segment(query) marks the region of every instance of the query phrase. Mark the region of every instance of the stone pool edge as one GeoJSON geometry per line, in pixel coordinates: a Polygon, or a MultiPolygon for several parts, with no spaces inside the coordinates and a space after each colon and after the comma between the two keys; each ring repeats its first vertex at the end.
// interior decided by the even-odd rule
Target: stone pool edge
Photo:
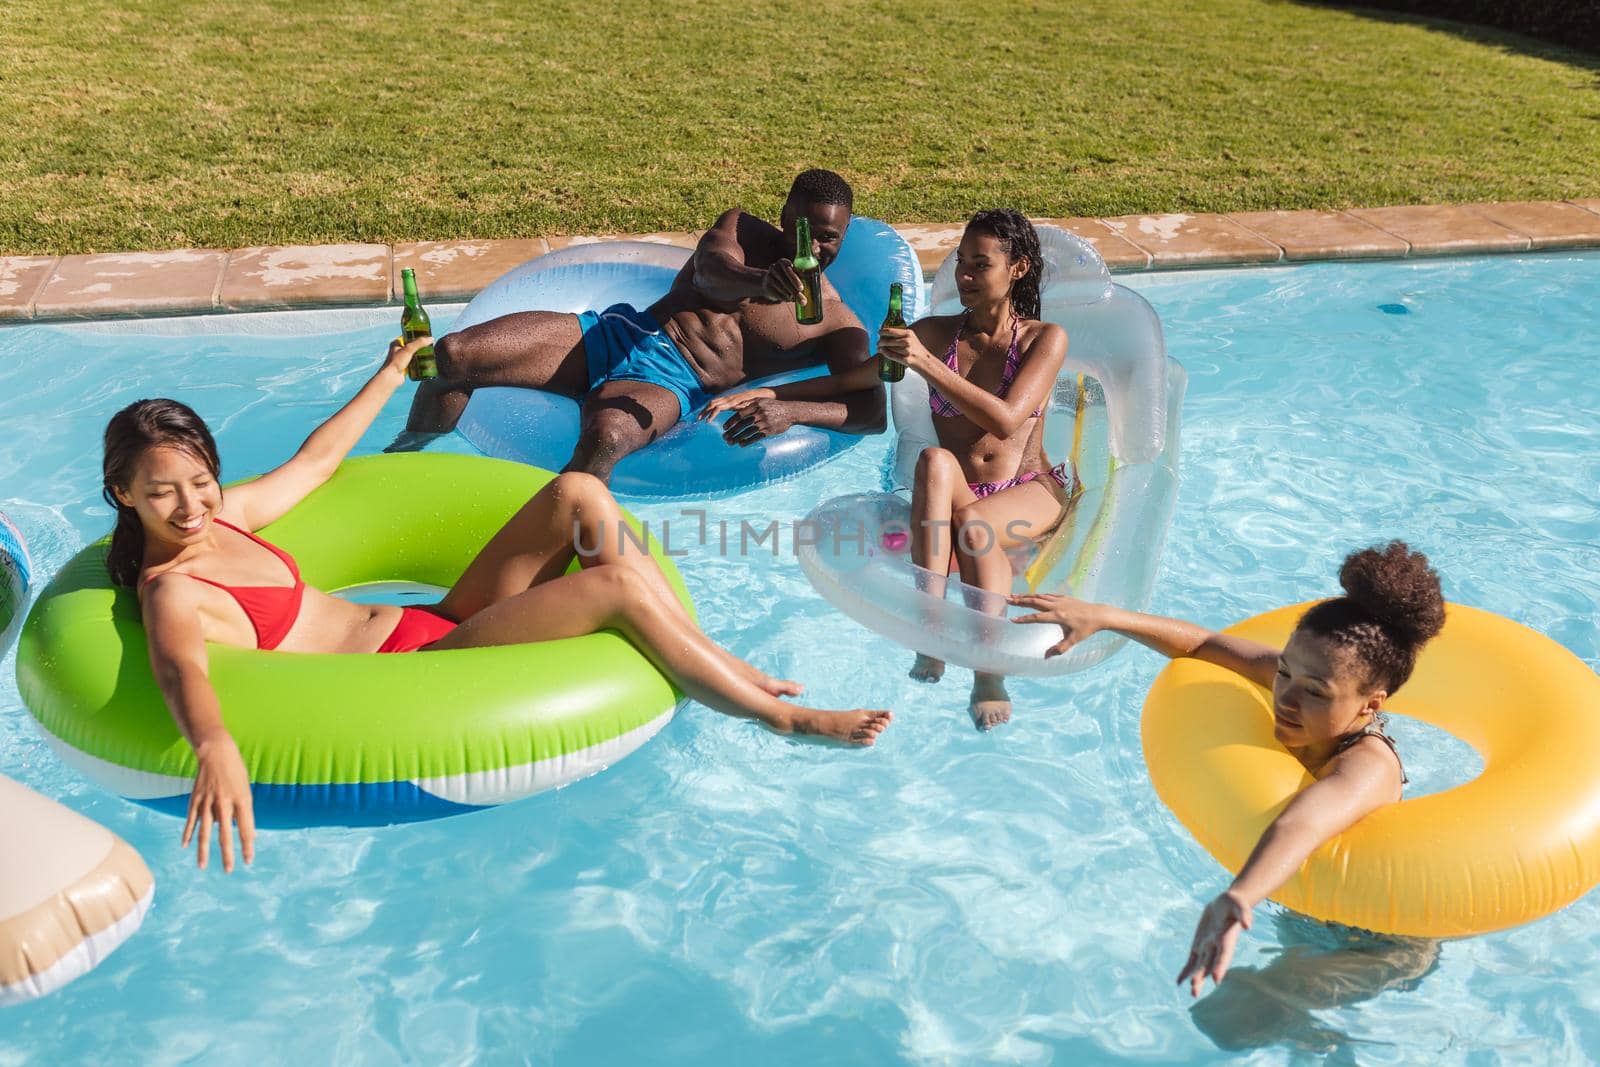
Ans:
{"type": "MultiPolygon", "coordinates": [[[[426,301],[464,301],[508,269],[552,250],[605,240],[632,239],[692,247],[699,232],[658,232],[521,239],[339,244],[69,255],[0,257],[0,324],[330,307],[384,306],[398,301],[400,270],[413,267],[426,301]]],[[[1369,260],[1600,248],[1600,198],[1367,208],[1036,219],[1080,235],[1095,246],[1115,273],[1338,260],[1369,260]]],[[[907,223],[894,226],[915,249],[925,273],[930,276],[959,240],[963,223],[907,223]]]]}

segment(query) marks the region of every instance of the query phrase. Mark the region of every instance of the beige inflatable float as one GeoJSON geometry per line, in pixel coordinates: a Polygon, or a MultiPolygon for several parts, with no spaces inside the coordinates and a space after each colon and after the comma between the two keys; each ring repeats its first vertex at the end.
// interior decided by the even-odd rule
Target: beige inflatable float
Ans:
{"type": "Polygon", "coordinates": [[[109,830],[0,774],[0,1007],[44,996],[93,968],[137,930],[153,899],[153,877],[137,852],[109,830]]]}

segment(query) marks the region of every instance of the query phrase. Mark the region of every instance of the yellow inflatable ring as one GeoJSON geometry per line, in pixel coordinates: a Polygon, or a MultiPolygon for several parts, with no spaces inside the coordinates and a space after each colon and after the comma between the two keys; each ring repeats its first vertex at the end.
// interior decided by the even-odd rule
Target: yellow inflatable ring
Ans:
{"type": "MultiPolygon", "coordinates": [[[[1568,905],[1600,882],[1600,678],[1572,653],[1534,630],[1488,612],[1451,604],[1442,634],[1424,648],[1415,672],[1389,704],[1390,710],[1430,723],[1469,743],[1485,761],[1481,776],[1456,788],[1381,808],[1320,848],[1272,899],[1306,915],[1383,933],[1455,938],[1523,924],[1568,905]]],[[[1151,779],[1160,798],[1216,860],[1236,873],[1268,824],[1311,778],[1272,735],[1270,693],[1221,668],[1192,660],[1176,660],[1160,673],[1142,711],[1142,741],[1151,779]]],[[[1281,647],[1310,603],[1258,615],[1227,631],[1281,647]]]]}

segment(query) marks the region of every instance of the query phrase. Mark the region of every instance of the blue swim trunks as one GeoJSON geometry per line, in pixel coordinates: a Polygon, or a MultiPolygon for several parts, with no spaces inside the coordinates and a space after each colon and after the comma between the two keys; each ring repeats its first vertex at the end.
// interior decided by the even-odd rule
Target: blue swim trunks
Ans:
{"type": "Polygon", "coordinates": [[[680,405],[680,419],[685,419],[711,399],[695,373],[661,325],[650,315],[626,303],[617,303],[600,312],[584,311],[577,315],[585,347],[590,390],[609,380],[635,380],[662,387],[676,395],[680,405]]]}

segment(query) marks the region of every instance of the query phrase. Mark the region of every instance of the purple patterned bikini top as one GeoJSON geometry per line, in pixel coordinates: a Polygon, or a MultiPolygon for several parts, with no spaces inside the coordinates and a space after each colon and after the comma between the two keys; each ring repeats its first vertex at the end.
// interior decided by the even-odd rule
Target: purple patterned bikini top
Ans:
{"type": "MultiPolygon", "coordinates": [[[[1006,397],[1020,366],[1020,358],[1018,344],[1018,318],[1013,314],[1011,321],[1011,336],[997,394],[1002,399],[1006,397]]],[[[929,403],[932,414],[941,417],[956,417],[964,414],[958,406],[948,400],[930,382],[929,387],[929,403]]],[[[960,371],[957,355],[957,346],[960,335],[965,326],[969,312],[964,312],[944,358],[945,365],[959,375],[960,371]]],[[[1036,409],[1031,417],[1039,417],[1042,409],[1036,409]]]]}

